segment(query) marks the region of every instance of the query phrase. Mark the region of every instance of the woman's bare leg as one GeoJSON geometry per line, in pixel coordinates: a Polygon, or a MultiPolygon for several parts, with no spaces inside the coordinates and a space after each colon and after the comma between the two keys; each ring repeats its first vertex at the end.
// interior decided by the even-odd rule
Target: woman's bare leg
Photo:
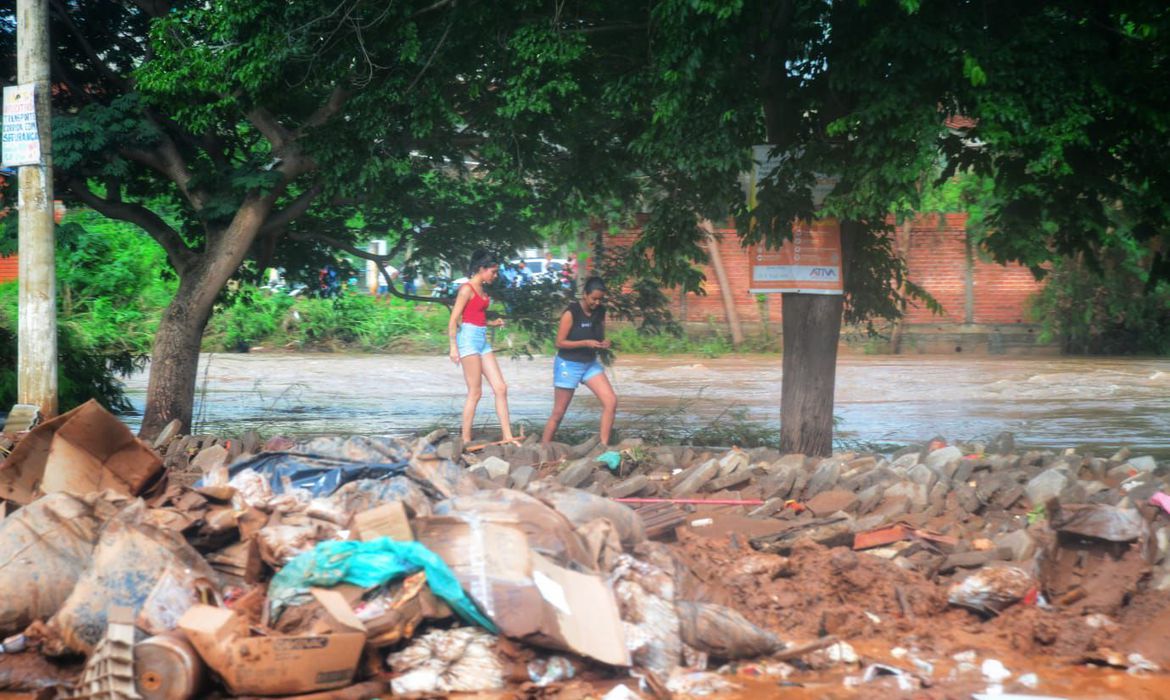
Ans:
{"type": "Polygon", "coordinates": [[[482,373],[487,379],[493,390],[495,401],[496,412],[501,424],[502,438],[506,442],[514,439],[511,431],[510,418],[507,400],[507,386],[493,352],[481,356],[482,360],[482,373]]]}
{"type": "Polygon", "coordinates": [[[468,355],[460,359],[460,363],[463,371],[468,391],[463,410],[461,436],[464,443],[469,443],[472,438],[472,429],[477,405],[482,395],[482,380],[483,374],[481,357],[477,355],[468,355]]]}
{"type": "Polygon", "coordinates": [[[558,387],[554,387],[554,405],[550,416],[545,426],[542,437],[542,443],[547,444],[551,442],[574,396],[575,390],[558,387]]]}
{"type": "Polygon", "coordinates": [[[602,413],[600,423],[600,442],[605,445],[609,445],[612,429],[616,415],[617,399],[616,394],[604,372],[591,377],[583,383],[591,390],[602,404],[602,413]]]}

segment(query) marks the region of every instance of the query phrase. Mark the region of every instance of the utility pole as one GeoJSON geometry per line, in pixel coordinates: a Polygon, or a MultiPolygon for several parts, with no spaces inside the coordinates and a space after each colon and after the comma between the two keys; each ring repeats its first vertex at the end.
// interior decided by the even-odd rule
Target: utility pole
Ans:
{"type": "Polygon", "coordinates": [[[49,36],[49,0],[17,0],[17,82],[21,85],[33,85],[36,120],[40,141],[40,163],[19,167],[18,225],[19,238],[18,402],[38,406],[44,419],[56,415],[58,408],[56,293],[55,284],[55,240],[52,184],[50,51],[49,36]]]}

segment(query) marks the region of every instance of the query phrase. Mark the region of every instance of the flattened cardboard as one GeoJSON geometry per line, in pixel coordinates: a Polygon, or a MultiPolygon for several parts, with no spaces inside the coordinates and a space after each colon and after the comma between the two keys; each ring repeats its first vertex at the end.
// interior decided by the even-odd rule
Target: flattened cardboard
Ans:
{"type": "Polygon", "coordinates": [[[41,495],[62,491],[82,496],[94,492],[108,489],[122,495],[137,495],[162,468],[162,459],[142,442],[137,440],[125,426],[95,401],[91,400],[77,408],[39,425],[20,441],[0,468],[0,496],[26,506],[41,495]]]}
{"type": "MultiPolygon", "coordinates": [[[[220,676],[232,694],[274,696],[299,694],[345,687],[351,683],[366,640],[365,629],[321,635],[250,636],[248,624],[243,618],[229,610],[198,604],[188,610],[179,622],[179,627],[207,665],[220,676]]],[[[331,600],[327,610],[332,611],[336,601],[331,600]]]]}
{"type": "Polygon", "coordinates": [[[616,666],[628,666],[631,662],[613,590],[600,575],[577,573],[557,565],[532,549],[528,537],[514,523],[480,522],[473,525],[457,517],[444,516],[415,519],[418,540],[446,561],[464,588],[505,636],[541,646],[569,651],[616,666]]]}
{"type": "Polygon", "coordinates": [[[411,541],[415,539],[404,505],[400,502],[395,501],[380,505],[372,509],[361,512],[354,516],[352,528],[352,538],[358,540],[367,541],[383,537],[388,537],[395,541],[411,541]]]}

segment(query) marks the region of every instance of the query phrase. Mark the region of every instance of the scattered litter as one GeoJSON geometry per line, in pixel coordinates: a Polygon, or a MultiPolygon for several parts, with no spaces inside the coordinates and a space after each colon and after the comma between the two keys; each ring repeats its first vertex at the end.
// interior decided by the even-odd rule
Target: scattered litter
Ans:
{"type": "Polygon", "coordinates": [[[527,667],[528,676],[533,683],[540,687],[571,679],[575,676],[576,670],[572,662],[563,656],[554,656],[546,658],[539,658],[529,663],[527,667]]]}
{"type": "Polygon", "coordinates": [[[1170,495],[1163,492],[1157,492],[1150,497],[1150,503],[1159,507],[1168,514],[1170,514],[1170,495]]]}
{"type": "Polygon", "coordinates": [[[998,613],[1021,600],[1038,586],[1038,582],[1024,570],[1013,566],[988,566],[978,571],[951,587],[948,597],[950,603],[973,609],[985,613],[998,613]]]}
{"type": "Polygon", "coordinates": [[[985,659],[981,666],[981,671],[985,680],[994,684],[1001,684],[1013,675],[999,660],[993,659],[985,659]]]}
{"type": "Polygon", "coordinates": [[[390,683],[394,695],[489,691],[505,688],[504,667],[495,652],[495,637],[477,628],[464,627],[451,630],[436,630],[423,635],[403,650],[387,657],[387,662],[397,675],[390,683]]]}
{"type": "Polygon", "coordinates": [[[902,691],[912,691],[921,688],[921,682],[910,673],[902,669],[884,664],[872,664],[867,666],[860,677],[854,676],[846,677],[844,682],[847,687],[856,687],[860,685],[869,684],[883,677],[891,677],[895,679],[898,689],[902,691]]]}

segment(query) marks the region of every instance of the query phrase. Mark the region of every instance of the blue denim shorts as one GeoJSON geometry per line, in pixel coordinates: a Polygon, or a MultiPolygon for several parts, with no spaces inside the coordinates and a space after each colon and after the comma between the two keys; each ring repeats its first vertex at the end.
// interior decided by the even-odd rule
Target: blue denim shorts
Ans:
{"type": "Polygon", "coordinates": [[[555,388],[575,389],[582,383],[604,372],[604,368],[598,360],[587,363],[566,360],[557,355],[554,359],[554,384],[555,388]]]}
{"type": "Polygon", "coordinates": [[[487,338],[487,331],[486,327],[466,323],[462,323],[456,337],[458,351],[461,358],[471,355],[482,355],[494,352],[487,338]]]}

